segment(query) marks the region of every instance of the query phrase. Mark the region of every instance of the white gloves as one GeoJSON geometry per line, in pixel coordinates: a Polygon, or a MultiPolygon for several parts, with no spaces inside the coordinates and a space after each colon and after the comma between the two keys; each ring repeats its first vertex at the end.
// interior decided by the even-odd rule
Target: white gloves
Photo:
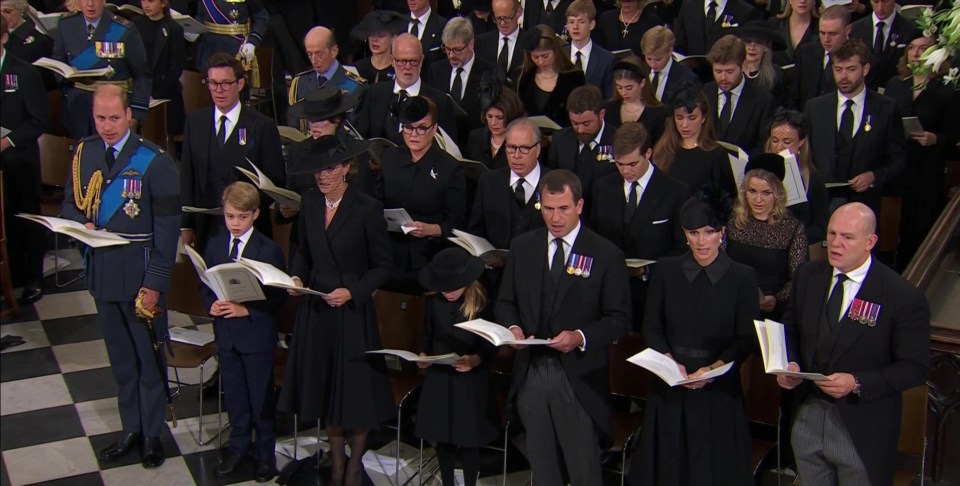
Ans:
{"type": "Polygon", "coordinates": [[[255,51],[256,49],[254,45],[250,43],[244,43],[241,47],[239,52],[245,59],[250,60],[254,59],[255,55],[255,51]]]}

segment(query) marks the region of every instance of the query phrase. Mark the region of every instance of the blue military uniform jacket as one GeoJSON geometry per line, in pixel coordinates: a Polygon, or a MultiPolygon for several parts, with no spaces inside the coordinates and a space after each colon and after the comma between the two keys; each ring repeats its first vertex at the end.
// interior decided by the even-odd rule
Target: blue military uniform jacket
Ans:
{"type": "Polygon", "coordinates": [[[76,13],[65,16],[60,21],[53,48],[53,58],[69,64],[78,69],[96,69],[111,66],[115,73],[103,79],[84,78],[83,81],[123,81],[132,80],[132,93],[130,104],[136,119],[145,120],[148,112],[151,87],[150,66],[141,36],[130,21],[105,11],[98,22],[92,37],[88,40],[87,23],[82,14],[76,13]]]}
{"type": "Polygon", "coordinates": [[[206,26],[211,31],[200,36],[196,57],[198,69],[205,73],[205,63],[208,57],[217,52],[225,52],[232,55],[237,53],[241,45],[246,42],[256,46],[260,45],[265,35],[269,21],[269,13],[261,0],[198,0],[195,18],[206,26]]]}
{"type": "MultiPolygon", "coordinates": [[[[313,68],[297,74],[293,79],[288,94],[288,102],[291,106],[297,102],[303,100],[306,96],[324,86],[335,86],[342,91],[361,98],[367,81],[362,77],[346,70],[343,65],[338,63],[337,67],[330,79],[322,83],[319,79],[317,73],[313,68]]],[[[308,128],[302,119],[288,116],[288,125],[299,129],[305,133],[309,133],[308,128]]]]}
{"type": "Polygon", "coordinates": [[[169,289],[179,234],[180,210],[180,185],[176,167],[172,158],[157,146],[131,133],[118,154],[111,170],[107,168],[105,142],[97,134],[81,140],[74,158],[72,171],[65,184],[65,197],[62,207],[63,217],[82,223],[92,222],[100,229],[123,235],[131,240],[130,244],[91,249],[85,258],[89,290],[98,301],[121,302],[133,302],[141,286],[164,293],[169,289]],[[100,214],[90,214],[78,207],[77,199],[83,200],[95,185],[98,171],[102,177],[100,214]]]}

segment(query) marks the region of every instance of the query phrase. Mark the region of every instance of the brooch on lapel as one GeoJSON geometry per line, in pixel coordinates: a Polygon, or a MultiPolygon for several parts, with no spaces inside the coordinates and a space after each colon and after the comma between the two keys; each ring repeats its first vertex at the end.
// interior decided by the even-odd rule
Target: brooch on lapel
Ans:
{"type": "Polygon", "coordinates": [[[166,27],[163,27],[162,29],[162,33],[164,37],[168,37],[168,33],[166,27]]]}
{"type": "Polygon", "coordinates": [[[18,78],[17,74],[3,74],[3,88],[4,92],[13,92],[17,91],[18,87],[18,78]]]}
{"type": "Polygon", "coordinates": [[[721,24],[722,29],[723,28],[728,28],[739,27],[739,23],[735,23],[734,24],[732,15],[727,14],[723,16],[721,24]]]}
{"type": "Polygon", "coordinates": [[[864,125],[864,130],[865,132],[869,132],[873,129],[871,124],[872,120],[872,116],[868,114],[864,125]]]}
{"type": "Polygon", "coordinates": [[[438,176],[438,174],[435,170],[435,168],[431,168],[429,172],[429,175],[435,180],[437,180],[438,176]]]}
{"type": "Polygon", "coordinates": [[[852,303],[847,317],[853,320],[870,327],[876,327],[878,320],[882,305],[855,298],[852,303]]]}
{"type": "Polygon", "coordinates": [[[536,201],[534,205],[535,210],[540,211],[541,209],[541,202],[540,193],[538,190],[535,194],[536,201]]]}
{"type": "Polygon", "coordinates": [[[239,128],[238,129],[238,142],[240,146],[245,146],[247,143],[247,137],[246,128],[242,127],[241,127],[239,128]]]}
{"type": "Polygon", "coordinates": [[[34,36],[31,35],[24,39],[23,45],[24,44],[32,44],[36,40],[34,36]]]}
{"type": "Polygon", "coordinates": [[[599,145],[597,148],[598,152],[596,158],[597,162],[609,162],[613,160],[613,151],[611,145],[599,145]]]}
{"type": "Polygon", "coordinates": [[[593,258],[588,256],[571,253],[568,259],[568,264],[566,270],[567,274],[584,278],[588,278],[592,269],[593,258]]]}
{"type": "Polygon", "coordinates": [[[890,37],[889,47],[894,48],[898,47],[899,34],[897,33],[892,33],[891,32],[890,37]]]}

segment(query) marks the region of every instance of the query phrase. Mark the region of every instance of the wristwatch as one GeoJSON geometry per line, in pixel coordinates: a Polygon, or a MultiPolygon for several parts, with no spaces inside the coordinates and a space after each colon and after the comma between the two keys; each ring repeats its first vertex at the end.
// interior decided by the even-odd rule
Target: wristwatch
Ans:
{"type": "Polygon", "coordinates": [[[852,391],[852,393],[859,397],[861,394],[861,384],[859,379],[856,374],[852,374],[853,378],[855,382],[855,385],[852,391]]]}

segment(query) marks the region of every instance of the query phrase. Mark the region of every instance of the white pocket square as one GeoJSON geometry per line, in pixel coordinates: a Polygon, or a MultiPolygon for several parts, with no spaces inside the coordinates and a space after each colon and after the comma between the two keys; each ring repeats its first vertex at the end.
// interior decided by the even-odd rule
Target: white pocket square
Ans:
{"type": "Polygon", "coordinates": [[[664,219],[662,220],[656,220],[651,223],[655,225],[665,223],[669,221],[669,219],[664,219]]]}

